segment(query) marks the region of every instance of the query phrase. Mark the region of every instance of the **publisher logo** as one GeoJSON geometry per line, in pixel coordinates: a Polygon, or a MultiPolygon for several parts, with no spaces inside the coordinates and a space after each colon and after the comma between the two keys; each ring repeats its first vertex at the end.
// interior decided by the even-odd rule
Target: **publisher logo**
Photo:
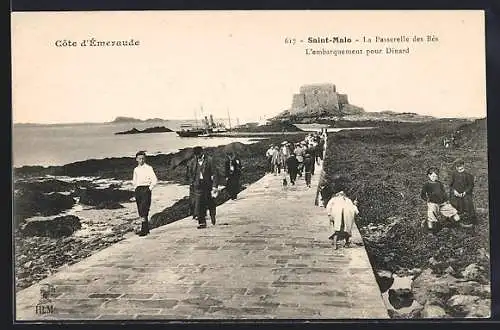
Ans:
{"type": "Polygon", "coordinates": [[[40,298],[36,306],[35,307],[35,313],[38,314],[53,314],[54,312],[54,305],[52,304],[52,300],[55,294],[55,288],[53,285],[49,284],[42,284],[40,288],[40,298]]]}

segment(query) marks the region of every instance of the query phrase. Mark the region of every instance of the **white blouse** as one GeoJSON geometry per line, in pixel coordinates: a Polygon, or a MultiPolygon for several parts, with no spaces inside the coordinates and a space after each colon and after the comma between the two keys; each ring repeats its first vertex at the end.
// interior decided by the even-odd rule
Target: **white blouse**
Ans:
{"type": "Polygon", "coordinates": [[[143,166],[138,166],[134,169],[133,176],[133,185],[135,189],[139,186],[149,186],[150,190],[152,190],[157,183],[158,182],[157,178],[153,169],[150,165],[146,164],[141,165],[143,166]]]}

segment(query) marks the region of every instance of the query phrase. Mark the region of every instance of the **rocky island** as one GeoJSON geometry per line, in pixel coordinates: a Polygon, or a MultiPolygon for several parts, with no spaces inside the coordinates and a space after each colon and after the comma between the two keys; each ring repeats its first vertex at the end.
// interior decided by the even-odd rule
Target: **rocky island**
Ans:
{"type": "Polygon", "coordinates": [[[336,127],[345,127],[374,126],[383,125],[389,122],[421,122],[437,119],[431,116],[420,115],[415,113],[405,112],[396,112],[387,110],[376,112],[369,112],[358,106],[349,103],[348,94],[338,93],[336,85],[329,83],[311,84],[300,86],[299,93],[292,95],[292,103],[290,109],[285,110],[271,120],[288,122],[295,124],[308,124],[312,123],[321,124],[326,124],[336,127]]]}
{"type": "Polygon", "coordinates": [[[134,134],[153,133],[157,133],[172,132],[174,131],[164,126],[155,126],[157,127],[152,127],[144,129],[145,130],[140,130],[134,127],[131,130],[119,132],[115,133],[115,135],[121,135],[134,134]]]}

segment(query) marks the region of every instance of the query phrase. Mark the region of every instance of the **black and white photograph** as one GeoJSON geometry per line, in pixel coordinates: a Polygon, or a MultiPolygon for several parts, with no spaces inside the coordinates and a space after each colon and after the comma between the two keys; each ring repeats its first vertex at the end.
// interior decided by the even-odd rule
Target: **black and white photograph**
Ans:
{"type": "Polygon", "coordinates": [[[11,12],[12,118],[12,219],[14,322],[225,320],[356,320],[487,319],[491,317],[491,281],[485,39],[485,12],[480,10],[287,10],[147,11],[11,12]]]}

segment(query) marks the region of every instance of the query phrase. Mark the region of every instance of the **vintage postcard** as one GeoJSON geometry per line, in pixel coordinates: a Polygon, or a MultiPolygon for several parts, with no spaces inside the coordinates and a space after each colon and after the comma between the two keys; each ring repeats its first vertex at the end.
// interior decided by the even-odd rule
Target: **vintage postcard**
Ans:
{"type": "Polygon", "coordinates": [[[485,46],[485,12],[477,10],[403,11],[174,11],[12,12],[13,228],[15,287],[14,320],[42,322],[78,320],[176,320],[243,319],[262,320],[429,319],[491,318],[485,46]]]}

